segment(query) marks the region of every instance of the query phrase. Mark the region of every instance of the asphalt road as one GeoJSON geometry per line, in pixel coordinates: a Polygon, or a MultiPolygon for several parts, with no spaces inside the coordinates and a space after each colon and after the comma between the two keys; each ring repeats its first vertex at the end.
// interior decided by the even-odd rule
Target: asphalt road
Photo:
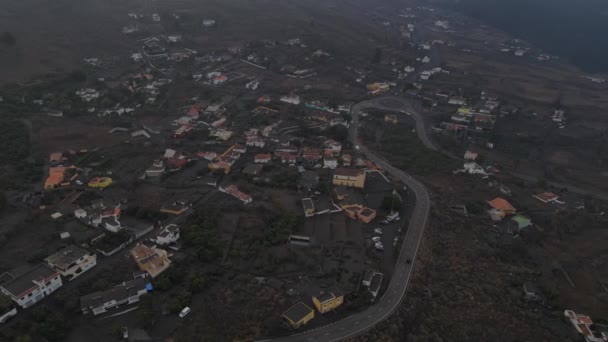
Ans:
{"type": "Polygon", "coordinates": [[[400,111],[393,108],[387,108],[380,104],[381,100],[374,100],[360,103],[354,106],[351,112],[352,119],[349,131],[349,138],[354,144],[359,146],[359,151],[389,174],[404,183],[415,196],[416,201],[405,237],[397,260],[392,278],[385,293],[377,302],[363,311],[328,325],[293,335],[276,339],[272,341],[315,341],[327,342],[338,341],[355,336],[368,330],[384,320],[394,313],[403,300],[414,269],[415,261],[426,224],[428,219],[430,207],[430,201],[428,193],[424,185],[404,172],[396,168],[358,142],[357,136],[358,118],[363,109],[371,107],[381,109],[400,111]]]}

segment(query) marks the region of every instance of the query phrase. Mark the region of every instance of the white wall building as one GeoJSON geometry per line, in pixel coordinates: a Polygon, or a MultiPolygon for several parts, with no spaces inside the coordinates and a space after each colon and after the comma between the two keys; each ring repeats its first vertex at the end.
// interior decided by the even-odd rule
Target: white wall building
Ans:
{"type": "Polygon", "coordinates": [[[117,307],[121,305],[128,305],[139,301],[141,296],[147,293],[146,280],[142,278],[139,278],[134,280],[120,284],[109,290],[92,293],[84,296],[80,298],[81,308],[84,315],[91,311],[94,316],[105,312],[109,309],[117,307]]]}
{"type": "Polygon", "coordinates": [[[174,224],[171,224],[166,227],[162,229],[158,236],[156,237],[155,242],[160,245],[167,245],[171,243],[173,243],[179,240],[180,236],[180,231],[178,226],[174,224]]]}
{"type": "Polygon", "coordinates": [[[15,276],[9,273],[4,273],[0,278],[5,281],[0,284],[0,291],[8,296],[20,306],[25,309],[31,306],[45,297],[55,291],[63,285],[61,278],[60,273],[52,269],[44,264],[40,264],[19,276],[15,276]]]}
{"type": "Polygon", "coordinates": [[[58,272],[68,280],[72,280],[96,265],[97,259],[96,254],[79,247],[71,245],[44,259],[48,265],[48,266],[58,272]]]}

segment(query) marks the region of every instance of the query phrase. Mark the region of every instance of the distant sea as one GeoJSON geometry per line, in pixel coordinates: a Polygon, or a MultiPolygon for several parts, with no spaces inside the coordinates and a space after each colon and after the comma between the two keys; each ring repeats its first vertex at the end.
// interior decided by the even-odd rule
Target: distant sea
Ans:
{"type": "Polygon", "coordinates": [[[499,28],[533,44],[549,53],[558,55],[588,72],[608,72],[608,0],[457,0],[453,6],[458,10],[492,26],[499,28]]]}

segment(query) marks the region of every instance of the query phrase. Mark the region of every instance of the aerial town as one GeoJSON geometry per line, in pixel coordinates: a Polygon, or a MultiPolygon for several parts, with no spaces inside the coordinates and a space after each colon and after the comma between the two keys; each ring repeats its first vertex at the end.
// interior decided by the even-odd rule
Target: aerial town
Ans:
{"type": "Polygon", "coordinates": [[[116,341],[248,341],[272,339],[289,341],[382,340],[437,340],[448,335],[459,340],[523,340],[569,340],[608,341],[608,261],[605,248],[608,183],[598,181],[605,150],[587,147],[582,130],[607,103],[581,104],[581,100],[607,92],[603,77],[560,70],[562,61],[527,42],[474,23],[472,19],[442,9],[418,5],[352,10],[365,22],[367,43],[347,36],[335,48],[323,18],[310,19],[310,28],[239,36],[229,15],[151,3],[113,14],[120,25],[109,27],[129,48],[84,56],[73,70],[0,86],[0,111],[4,125],[0,245],[0,340],[13,341],[116,341]],[[525,96],[529,69],[551,83],[553,77],[570,80],[557,95],[538,80],[535,102],[525,96]],[[362,47],[359,56],[348,56],[354,40],[362,47]],[[577,96],[566,94],[571,85],[584,87],[577,96]],[[504,328],[482,332],[485,324],[504,328]],[[438,322],[457,315],[456,323],[438,322]]]}

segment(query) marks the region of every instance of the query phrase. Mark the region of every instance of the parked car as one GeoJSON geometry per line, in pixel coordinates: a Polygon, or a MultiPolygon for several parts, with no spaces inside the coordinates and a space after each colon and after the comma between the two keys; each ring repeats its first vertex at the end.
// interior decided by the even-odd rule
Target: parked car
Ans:
{"type": "Polygon", "coordinates": [[[382,229],[380,228],[375,228],[374,231],[375,235],[376,234],[382,235],[383,233],[382,229]]]}
{"type": "Polygon", "coordinates": [[[372,241],[375,242],[379,242],[381,238],[378,236],[374,236],[373,238],[372,236],[372,241]]]}
{"type": "Polygon", "coordinates": [[[192,310],[188,307],[186,307],[180,311],[179,316],[181,318],[183,318],[188,315],[191,311],[192,310]]]}

